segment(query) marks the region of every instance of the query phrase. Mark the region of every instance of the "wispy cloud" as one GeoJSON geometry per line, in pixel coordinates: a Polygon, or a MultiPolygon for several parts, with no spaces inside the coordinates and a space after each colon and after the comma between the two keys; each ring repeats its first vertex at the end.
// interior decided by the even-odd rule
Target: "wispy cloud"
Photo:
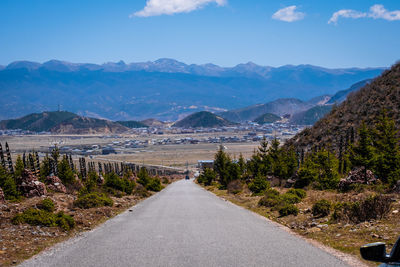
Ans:
{"type": "Polygon", "coordinates": [[[293,5],[281,9],[274,13],[272,17],[274,19],[287,22],[292,22],[296,21],[301,20],[305,17],[305,13],[297,11],[296,12],[297,6],[293,5]]]}
{"type": "Polygon", "coordinates": [[[216,3],[218,6],[222,6],[226,4],[228,0],[147,0],[146,5],[143,9],[130,15],[130,17],[145,17],[163,15],[172,15],[176,13],[187,13],[201,8],[208,4],[212,3],[216,3]]]}
{"type": "Polygon", "coordinates": [[[400,10],[390,11],[386,10],[383,5],[377,4],[372,6],[371,5],[369,12],[362,12],[354,10],[348,9],[338,10],[340,11],[335,12],[329,20],[328,23],[331,24],[337,24],[338,21],[340,17],[357,19],[360,18],[367,18],[365,17],[376,19],[382,19],[390,21],[400,20],[400,10]]]}

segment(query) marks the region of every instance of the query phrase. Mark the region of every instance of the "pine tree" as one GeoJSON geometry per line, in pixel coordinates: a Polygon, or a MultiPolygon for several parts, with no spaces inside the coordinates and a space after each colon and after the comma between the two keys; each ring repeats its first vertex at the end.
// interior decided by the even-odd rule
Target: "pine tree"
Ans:
{"type": "Polygon", "coordinates": [[[374,171],[377,176],[384,182],[389,182],[393,185],[400,177],[400,157],[399,142],[398,133],[393,119],[389,119],[385,111],[384,110],[382,114],[379,118],[379,122],[376,126],[374,133],[374,140],[373,140],[377,155],[376,160],[374,171]]]}
{"type": "Polygon", "coordinates": [[[65,184],[72,184],[74,180],[74,174],[71,168],[70,167],[69,162],[66,156],[64,156],[62,160],[58,163],[58,168],[57,166],[58,172],[58,176],[62,181],[65,184]]]}
{"type": "Polygon", "coordinates": [[[240,170],[240,175],[243,175],[245,173],[246,169],[246,162],[241,152],[238,160],[239,172],[240,170]]]}
{"type": "Polygon", "coordinates": [[[40,168],[40,176],[43,182],[52,172],[52,165],[51,158],[50,158],[47,153],[46,155],[43,159],[40,168]]]}
{"type": "Polygon", "coordinates": [[[225,153],[222,144],[215,156],[214,165],[214,170],[217,174],[218,175],[219,183],[221,184],[222,188],[226,188],[226,187],[230,180],[229,175],[229,165],[231,164],[231,160],[228,154],[225,153]]]}
{"type": "Polygon", "coordinates": [[[367,170],[374,168],[375,158],[375,152],[370,132],[364,121],[359,130],[359,139],[357,145],[353,146],[352,161],[353,165],[362,167],[364,170],[364,179],[367,179],[367,170]]]}
{"type": "Polygon", "coordinates": [[[21,177],[24,170],[24,165],[22,159],[20,155],[18,155],[15,165],[15,168],[14,177],[17,178],[21,177]]]}
{"type": "Polygon", "coordinates": [[[141,167],[138,174],[138,178],[137,182],[144,186],[145,188],[150,182],[150,177],[146,168],[145,167],[141,167]]]}

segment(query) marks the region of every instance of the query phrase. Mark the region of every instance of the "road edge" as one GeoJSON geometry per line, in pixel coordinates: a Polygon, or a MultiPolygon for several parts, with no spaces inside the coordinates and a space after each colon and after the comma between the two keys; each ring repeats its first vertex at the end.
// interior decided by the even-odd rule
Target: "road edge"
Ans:
{"type": "Polygon", "coordinates": [[[217,195],[210,191],[206,189],[197,183],[193,181],[193,183],[200,187],[203,190],[207,192],[221,200],[229,204],[248,212],[251,214],[263,219],[268,222],[281,229],[292,235],[305,241],[315,247],[320,249],[342,261],[349,265],[353,267],[370,267],[362,262],[357,258],[353,256],[340,251],[333,248],[325,245],[313,239],[305,237],[293,231],[288,227],[270,219],[244,207],[238,205],[222,197],[217,195]]]}

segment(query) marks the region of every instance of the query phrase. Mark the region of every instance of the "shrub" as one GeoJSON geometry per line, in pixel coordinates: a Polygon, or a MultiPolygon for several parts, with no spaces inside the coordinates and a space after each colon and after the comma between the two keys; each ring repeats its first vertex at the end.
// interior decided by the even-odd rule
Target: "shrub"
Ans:
{"type": "Polygon", "coordinates": [[[133,193],[133,194],[142,198],[145,198],[151,196],[151,193],[147,191],[147,189],[141,185],[139,184],[136,188],[134,192],[133,193]]]}
{"type": "Polygon", "coordinates": [[[300,168],[300,169],[298,172],[298,178],[295,182],[294,184],[294,188],[303,188],[309,185],[316,179],[315,177],[317,176],[314,170],[306,168],[300,168]]]}
{"type": "Polygon", "coordinates": [[[117,175],[118,174],[112,173],[110,173],[105,175],[105,186],[108,187],[118,190],[119,190],[128,194],[131,194],[135,186],[135,182],[126,178],[122,178],[117,175]]]}
{"type": "Polygon", "coordinates": [[[146,168],[145,167],[141,167],[138,174],[138,178],[137,182],[145,187],[147,186],[150,181],[150,177],[148,173],[146,168]]]}
{"type": "Polygon", "coordinates": [[[290,188],[287,192],[287,193],[296,195],[302,199],[304,199],[306,196],[306,191],[302,189],[298,189],[292,188],[291,190],[290,188]]]}
{"type": "Polygon", "coordinates": [[[280,200],[279,196],[273,195],[271,196],[265,196],[260,199],[258,203],[259,206],[272,207],[274,207],[280,204],[281,200],[280,200]]]}
{"type": "Polygon", "coordinates": [[[199,176],[197,179],[200,184],[204,184],[205,186],[209,186],[215,179],[216,181],[216,174],[212,169],[206,168],[199,176]]]}
{"type": "Polygon", "coordinates": [[[49,198],[47,198],[43,200],[36,206],[40,209],[45,211],[52,212],[55,210],[55,205],[53,201],[49,198]]]}
{"type": "Polygon", "coordinates": [[[232,181],[228,184],[227,189],[228,193],[235,194],[236,194],[240,193],[243,189],[243,185],[241,181],[237,179],[232,181]]]}
{"type": "Polygon", "coordinates": [[[162,179],[162,183],[165,184],[170,184],[171,183],[169,179],[167,177],[163,177],[162,179]]]}
{"type": "Polygon", "coordinates": [[[291,204],[285,204],[279,208],[279,213],[281,217],[291,215],[297,216],[299,211],[299,210],[295,205],[291,204]]]}
{"type": "Polygon", "coordinates": [[[339,203],[334,206],[334,212],[332,215],[332,219],[337,220],[346,221],[350,221],[356,223],[367,221],[373,219],[381,219],[385,217],[390,211],[392,204],[391,198],[389,196],[381,195],[372,195],[362,200],[358,201],[352,203],[348,202],[339,203]]]}
{"type": "Polygon", "coordinates": [[[153,178],[150,178],[150,180],[146,187],[146,189],[151,191],[158,192],[162,190],[163,188],[161,184],[161,182],[159,178],[157,177],[153,178]]]}
{"type": "Polygon", "coordinates": [[[266,178],[260,175],[257,175],[252,182],[248,186],[250,190],[255,194],[253,195],[258,195],[262,193],[267,189],[270,188],[270,185],[266,178]]]}
{"type": "Polygon", "coordinates": [[[9,174],[1,165],[0,168],[0,187],[3,191],[6,199],[11,200],[15,200],[19,199],[20,195],[20,194],[17,189],[17,186],[14,179],[11,174],[9,174]]]}
{"type": "Polygon", "coordinates": [[[289,204],[294,204],[299,203],[301,202],[301,198],[298,196],[294,194],[288,193],[286,193],[280,196],[280,197],[283,202],[289,204]]]}
{"type": "Polygon", "coordinates": [[[61,210],[60,213],[59,211],[55,216],[56,220],[56,224],[64,230],[68,231],[69,230],[75,227],[75,222],[73,218],[69,215],[64,214],[61,210]]]}
{"type": "Polygon", "coordinates": [[[61,227],[62,229],[67,230],[74,228],[75,224],[74,218],[61,212],[55,214],[51,212],[44,210],[29,208],[22,213],[16,214],[12,219],[12,223],[15,224],[27,223],[31,225],[37,225],[50,227],[55,226],[61,227]]]}
{"type": "Polygon", "coordinates": [[[331,208],[332,204],[327,200],[323,199],[318,201],[313,205],[312,210],[312,212],[313,216],[324,217],[328,215],[329,215],[331,208]]]}
{"type": "Polygon", "coordinates": [[[108,206],[112,206],[114,201],[104,194],[96,192],[92,192],[82,196],[78,197],[79,198],[73,202],[74,206],[81,208],[86,209],[94,207],[108,206]]]}

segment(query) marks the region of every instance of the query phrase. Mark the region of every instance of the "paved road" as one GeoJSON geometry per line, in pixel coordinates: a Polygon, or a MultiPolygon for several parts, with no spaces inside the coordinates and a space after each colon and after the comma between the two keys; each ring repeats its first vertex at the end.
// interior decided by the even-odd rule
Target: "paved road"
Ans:
{"type": "Polygon", "coordinates": [[[280,228],[257,215],[227,202],[206,191],[191,181],[181,180],[169,186],[161,192],[135,206],[131,212],[126,212],[107,222],[95,230],[57,246],[49,251],[23,263],[22,266],[141,266],[191,266],[230,266],[347,266],[347,265],[333,256],[288,233],[280,228]]]}

